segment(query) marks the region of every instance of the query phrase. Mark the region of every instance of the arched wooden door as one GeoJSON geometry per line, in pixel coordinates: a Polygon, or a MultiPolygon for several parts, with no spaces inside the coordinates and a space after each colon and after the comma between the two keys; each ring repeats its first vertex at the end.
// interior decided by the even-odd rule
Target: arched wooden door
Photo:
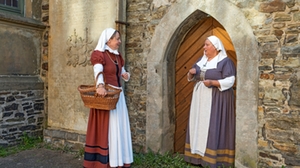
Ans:
{"type": "Polygon", "coordinates": [[[174,145],[174,151],[179,153],[183,153],[184,149],[186,133],[186,129],[188,121],[191,100],[194,82],[187,82],[187,72],[197,60],[199,58],[203,55],[204,49],[203,50],[204,43],[207,37],[211,35],[214,35],[220,38],[221,42],[222,41],[227,52],[228,57],[230,57],[236,65],[236,56],[234,48],[230,38],[226,31],[221,24],[217,22],[214,18],[210,17],[206,19],[202,20],[190,30],[181,44],[176,57],[175,76],[175,82],[176,80],[175,89],[175,99],[176,123],[174,145]]]}

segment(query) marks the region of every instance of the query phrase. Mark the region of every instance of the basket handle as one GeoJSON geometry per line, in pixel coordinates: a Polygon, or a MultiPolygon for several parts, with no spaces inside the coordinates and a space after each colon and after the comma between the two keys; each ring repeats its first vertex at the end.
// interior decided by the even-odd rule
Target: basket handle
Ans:
{"type": "Polygon", "coordinates": [[[100,75],[101,73],[103,75],[104,85],[105,88],[106,81],[104,75],[104,73],[102,71],[98,73],[95,80],[95,97],[99,96],[98,95],[97,90],[96,92],[97,88],[97,82],[100,75]]]}
{"type": "Polygon", "coordinates": [[[106,84],[106,82],[105,77],[103,72],[99,72],[96,77],[95,82],[95,89],[97,86],[98,77],[100,76],[101,73],[103,76],[104,84],[106,84]]]}
{"type": "MultiPolygon", "coordinates": [[[[105,77],[103,72],[99,72],[96,77],[95,82],[95,91],[97,88],[96,89],[97,85],[98,78],[100,75],[101,73],[103,75],[104,85],[105,89],[107,89],[106,86],[106,82],[105,77]]],[[[119,92],[120,91],[115,91],[111,92],[107,92],[107,95],[113,95],[119,92]]],[[[95,92],[95,96],[98,96],[97,91],[95,92]]]]}

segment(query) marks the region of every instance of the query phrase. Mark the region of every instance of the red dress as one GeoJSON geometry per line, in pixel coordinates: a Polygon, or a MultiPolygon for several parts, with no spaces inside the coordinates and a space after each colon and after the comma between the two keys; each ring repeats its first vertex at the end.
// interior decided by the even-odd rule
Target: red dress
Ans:
{"type": "MultiPolygon", "coordinates": [[[[94,109],[90,109],[89,117],[86,136],[86,141],[83,166],[87,168],[104,168],[109,167],[109,156],[108,139],[109,117],[109,111],[105,110],[94,109]]],[[[110,59],[113,59],[115,62],[116,56],[112,54],[108,55],[106,52],[94,51],[91,56],[91,61],[92,65],[98,64],[102,64],[104,68],[103,72],[107,83],[116,86],[121,86],[120,77],[121,73],[121,69],[124,64],[124,61],[120,55],[118,57],[118,65],[114,64],[110,59]]]]}

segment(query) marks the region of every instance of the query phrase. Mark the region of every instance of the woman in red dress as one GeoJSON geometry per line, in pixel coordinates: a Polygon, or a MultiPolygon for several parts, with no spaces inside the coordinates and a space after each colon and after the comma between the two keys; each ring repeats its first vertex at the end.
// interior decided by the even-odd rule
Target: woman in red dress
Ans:
{"type": "MultiPolygon", "coordinates": [[[[129,167],[133,161],[133,157],[131,137],[130,127],[127,107],[123,91],[121,93],[115,109],[110,111],[97,109],[90,109],[90,111],[87,129],[85,150],[84,157],[84,167],[89,168],[123,167],[129,167]]],[[[112,28],[108,28],[103,31],[96,47],[91,56],[91,62],[93,66],[95,80],[98,72],[103,72],[106,84],[108,84],[118,89],[122,89],[121,83],[121,79],[128,81],[130,77],[129,73],[124,70],[124,61],[118,50],[121,43],[119,31],[112,28]]],[[[96,91],[100,96],[104,96],[108,93],[104,87],[104,82],[103,75],[100,75],[97,81],[97,87],[96,91]]]]}

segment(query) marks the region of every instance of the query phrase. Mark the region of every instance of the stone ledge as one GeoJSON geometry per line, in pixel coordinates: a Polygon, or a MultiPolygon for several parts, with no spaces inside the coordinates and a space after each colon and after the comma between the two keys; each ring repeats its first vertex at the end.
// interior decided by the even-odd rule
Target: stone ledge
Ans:
{"type": "Polygon", "coordinates": [[[0,12],[0,23],[3,22],[12,24],[20,26],[23,26],[36,29],[36,28],[44,30],[47,26],[40,21],[29,18],[27,18],[20,16],[10,14],[6,13],[0,12]]]}
{"type": "Polygon", "coordinates": [[[66,146],[74,148],[75,150],[79,150],[84,147],[85,143],[85,134],[77,133],[66,130],[50,128],[45,128],[44,131],[44,140],[47,144],[48,143],[59,146],[66,146]]]}
{"type": "Polygon", "coordinates": [[[17,90],[43,90],[44,88],[44,82],[37,76],[0,76],[0,91],[17,90]]]}

